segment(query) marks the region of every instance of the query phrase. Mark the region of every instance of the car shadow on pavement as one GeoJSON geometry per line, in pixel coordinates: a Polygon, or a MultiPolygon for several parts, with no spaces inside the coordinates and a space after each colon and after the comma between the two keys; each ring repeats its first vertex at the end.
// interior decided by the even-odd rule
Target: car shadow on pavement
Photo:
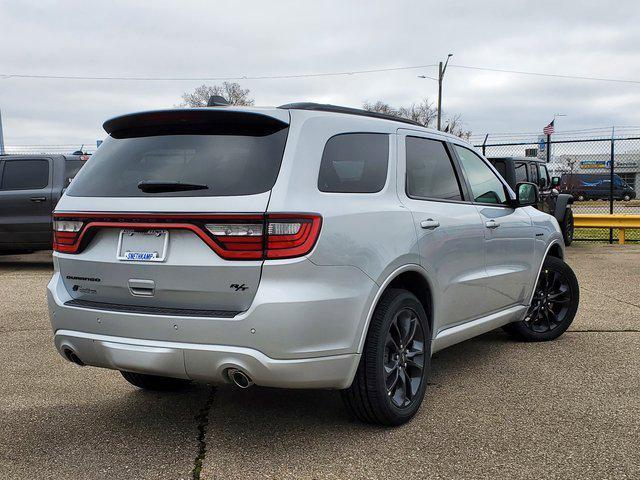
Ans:
{"type": "Polygon", "coordinates": [[[433,360],[427,396],[421,410],[413,421],[399,428],[391,429],[364,424],[352,418],[343,407],[339,392],[328,390],[288,390],[253,387],[245,391],[231,386],[219,387],[214,397],[207,429],[207,453],[205,468],[208,477],[218,478],[251,478],[255,468],[263,469],[262,474],[278,476],[275,472],[287,471],[294,465],[312,465],[318,470],[301,473],[302,477],[320,475],[324,467],[332,464],[332,473],[338,478],[350,476],[346,471],[341,474],[335,459],[345,455],[352,459],[362,455],[361,446],[373,456],[385,449],[389,442],[403,442],[402,438],[409,431],[423,430],[419,435],[428,435],[429,431],[439,429],[431,411],[432,402],[437,399],[439,386],[446,381],[473,382],[474,371],[468,366],[470,351],[481,362],[485,358],[488,370],[503,354],[501,346],[510,340],[499,330],[457,345],[438,353],[433,360]],[[216,467],[207,469],[208,464],[216,467]]]}

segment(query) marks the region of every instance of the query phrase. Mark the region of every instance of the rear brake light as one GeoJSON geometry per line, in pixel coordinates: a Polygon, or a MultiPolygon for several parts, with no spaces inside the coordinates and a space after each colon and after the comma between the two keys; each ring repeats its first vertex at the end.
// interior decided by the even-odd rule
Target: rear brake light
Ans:
{"type": "Polygon", "coordinates": [[[84,222],[76,220],[53,220],[53,249],[60,252],[73,253],[77,250],[76,243],[84,222]]]}
{"type": "Polygon", "coordinates": [[[321,217],[318,215],[308,215],[302,216],[279,214],[273,214],[268,216],[267,223],[267,235],[265,256],[267,259],[290,258],[301,256],[310,252],[314,245],[319,235],[321,224],[321,217]]]}
{"type": "Polygon", "coordinates": [[[156,214],[103,214],[83,213],[65,214],[58,213],[54,221],[54,250],[63,253],[77,253],[89,242],[92,235],[99,228],[172,229],[190,230],[197,235],[222,258],[230,260],[249,260],[293,258],[308,254],[314,246],[320,233],[322,217],[314,214],[220,215],[156,214]]]}

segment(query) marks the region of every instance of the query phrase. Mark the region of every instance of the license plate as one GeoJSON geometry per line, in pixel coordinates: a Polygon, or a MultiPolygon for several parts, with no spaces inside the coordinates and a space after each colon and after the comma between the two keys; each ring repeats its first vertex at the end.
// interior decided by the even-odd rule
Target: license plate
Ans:
{"type": "Polygon", "coordinates": [[[142,231],[123,229],[120,232],[117,250],[117,259],[124,261],[149,262],[163,262],[166,257],[169,235],[168,230],[150,230],[142,231]]]}

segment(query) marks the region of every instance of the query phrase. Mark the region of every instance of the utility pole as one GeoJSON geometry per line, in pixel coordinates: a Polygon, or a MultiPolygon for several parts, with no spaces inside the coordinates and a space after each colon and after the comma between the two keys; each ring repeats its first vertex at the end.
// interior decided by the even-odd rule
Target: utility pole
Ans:
{"type": "Polygon", "coordinates": [[[442,87],[444,75],[445,74],[449,59],[454,55],[449,53],[445,62],[440,61],[439,64],[438,87],[438,95],[437,118],[437,130],[441,130],[441,123],[442,101],[442,87]]]}
{"type": "Polygon", "coordinates": [[[2,155],[5,153],[4,140],[3,135],[2,120],[1,109],[0,111],[0,155],[2,155]]]}

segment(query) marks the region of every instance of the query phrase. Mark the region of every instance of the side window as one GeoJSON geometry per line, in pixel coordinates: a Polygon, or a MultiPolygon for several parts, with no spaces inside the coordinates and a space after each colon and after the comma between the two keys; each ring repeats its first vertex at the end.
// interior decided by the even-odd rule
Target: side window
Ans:
{"type": "Polygon", "coordinates": [[[516,183],[529,181],[528,180],[527,173],[527,163],[517,162],[515,164],[515,179],[516,183]]]}
{"type": "Polygon", "coordinates": [[[498,160],[499,161],[495,161],[494,166],[501,176],[506,179],[506,165],[504,161],[498,160]]]}
{"type": "Polygon", "coordinates": [[[329,139],[325,146],[321,162],[318,180],[319,191],[341,193],[372,193],[379,192],[385,185],[387,176],[389,149],[389,138],[388,134],[366,133],[350,133],[335,136],[329,139]]]}
{"type": "Polygon", "coordinates": [[[416,197],[451,200],[462,200],[459,183],[450,158],[444,146],[443,142],[416,137],[406,137],[406,192],[409,197],[416,197]]]}
{"type": "Polygon", "coordinates": [[[540,164],[538,165],[539,169],[539,174],[541,179],[544,179],[545,185],[546,186],[547,186],[551,185],[551,181],[549,173],[547,167],[544,165],[540,164]]]}
{"type": "Polygon", "coordinates": [[[536,184],[537,185],[539,184],[538,180],[539,178],[537,165],[535,163],[531,163],[530,165],[529,163],[529,181],[536,184]]]}
{"type": "Polygon", "coordinates": [[[13,160],[5,162],[2,179],[2,190],[16,190],[39,189],[45,188],[48,184],[49,176],[49,165],[47,160],[13,160]]]}
{"type": "Polygon", "coordinates": [[[459,157],[471,187],[474,201],[483,203],[502,204],[506,204],[506,194],[504,185],[484,161],[477,155],[469,149],[454,144],[455,151],[459,157]]]}

